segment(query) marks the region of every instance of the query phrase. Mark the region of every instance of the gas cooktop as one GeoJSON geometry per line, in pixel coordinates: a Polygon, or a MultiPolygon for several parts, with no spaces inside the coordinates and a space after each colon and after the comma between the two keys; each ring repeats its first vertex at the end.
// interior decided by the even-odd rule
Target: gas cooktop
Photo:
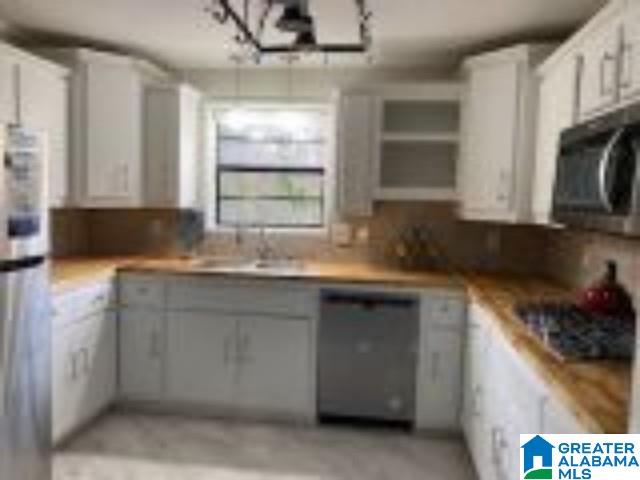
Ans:
{"type": "Polygon", "coordinates": [[[611,359],[621,360],[632,358],[635,346],[635,319],[627,317],[613,317],[593,315],[573,304],[563,303],[544,302],[523,304],[515,307],[515,313],[531,332],[545,343],[549,349],[563,360],[572,361],[582,360],[611,359]]]}

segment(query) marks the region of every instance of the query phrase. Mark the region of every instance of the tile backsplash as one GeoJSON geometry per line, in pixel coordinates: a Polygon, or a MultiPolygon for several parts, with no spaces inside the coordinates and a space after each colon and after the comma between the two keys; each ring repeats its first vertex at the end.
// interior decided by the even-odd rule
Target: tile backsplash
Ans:
{"type": "Polygon", "coordinates": [[[612,260],[617,262],[620,282],[635,296],[635,305],[640,308],[640,239],[634,239],[592,232],[558,230],[549,231],[546,256],[546,273],[553,279],[568,286],[575,288],[581,288],[590,284],[602,276],[606,260],[612,260]]]}
{"type": "MultiPolygon", "coordinates": [[[[418,229],[429,245],[418,252],[437,253],[437,266],[449,264],[462,268],[520,273],[544,273],[546,231],[535,227],[505,226],[482,223],[461,222],[456,217],[454,203],[377,203],[373,217],[351,221],[349,227],[357,233],[349,244],[332,242],[332,231],[325,234],[298,233],[268,234],[268,242],[279,255],[318,260],[366,260],[378,263],[397,265],[405,264],[398,255],[409,228],[418,229]]],[[[176,254],[182,251],[179,232],[181,213],[173,210],[56,210],[53,215],[53,251],[55,256],[146,254],[176,254]]],[[[198,251],[203,254],[222,255],[231,253],[254,252],[258,241],[256,233],[245,234],[240,244],[233,232],[207,234],[198,251]]]]}
{"type": "MultiPolygon", "coordinates": [[[[597,233],[553,229],[531,226],[514,226],[460,221],[456,217],[454,203],[377,203],[373,217],[350,222],[351,230],[364,232],[348,246],[333,243],[331,232],[324,234],[268,234],[269,243],[278,255],[318,260],[334,260],[345,261],[364,260],[390,265],[403,265],[398,253],[408,228],[417,227],[429,244],[420,253],[435,252],[440,260],[436,266],[452,265],[458,268],[515,273],[544,275],[573,288],[580,288],[591,283],[602,274],[606,260],[612,259],[618,263],[621,282],[635,295],[636,305],[640,306],[640,239],[632,239],[597,233]]],[[[174,210],[127,210],[55,210],[52,216],[53,246],[54,256],[151,254],[156,255],[174,255],[184,252],[180,239],[181,213],[174,210]]],[[[258,242],[257,234],[245,234],[239,244],[233,232],[221,233],[208,233],[198,250],[202,254],[219,255],[234,253],[254,253],[258,242]]]]}

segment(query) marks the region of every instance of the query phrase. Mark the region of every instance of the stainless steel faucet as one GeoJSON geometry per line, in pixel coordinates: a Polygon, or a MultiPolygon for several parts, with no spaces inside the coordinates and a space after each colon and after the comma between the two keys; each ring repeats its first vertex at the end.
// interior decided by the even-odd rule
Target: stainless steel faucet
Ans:
{"type": "Polygon", "coordinates": [[[270,244],[267,238],[266,231],[264,227],[260,227],[259,232],[259,239],[258,244],[256,249],[256,253],[259,261],[263,262],[273,258],[275,253],[274,248],[270,244]]]}

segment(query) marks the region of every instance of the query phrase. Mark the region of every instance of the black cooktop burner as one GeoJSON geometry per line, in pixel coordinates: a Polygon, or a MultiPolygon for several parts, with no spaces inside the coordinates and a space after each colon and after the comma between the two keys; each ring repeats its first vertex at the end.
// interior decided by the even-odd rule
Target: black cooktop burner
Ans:
{"type": "Polygon", "coordinates": [[[628,359],[632,357],[635,346],[635,319],[629,318],[597,316],[589,313],[570,303],[557,303],[548,302],[517,305],[514,311],[532,333],[540,338],[547,346],[564,360],[613,359],[628,359]]]}

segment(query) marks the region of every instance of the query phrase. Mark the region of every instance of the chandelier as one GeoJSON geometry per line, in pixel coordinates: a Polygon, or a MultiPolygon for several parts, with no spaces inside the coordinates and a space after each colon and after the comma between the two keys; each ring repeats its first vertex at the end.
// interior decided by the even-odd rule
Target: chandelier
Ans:
{"type": "Polygon", "coordinates": [[[345,2],[353,1],[357,14],[359,41],[352,43],[318,43],[315,31],[315,18],[310,14],[309,4],[310,0],[258,0],[257,4],[248,0],[241,0],[242,4],[239,8],[233,6],[231,0],[212,0],[205,10],[221,25],[232,24],[236,31],[233,39],[240,47],[247,48],[258,63],[264,55],[278,55],[296,53],[351,54],[365,54],[369,52],[372,42],[370,21],[372,14],[365,0],[344,0],[345,2]],[[269,44],[264,42],[263,35],[272,11],[276,6],[280,6],[282,10],[281,14],[274,23],[275,28],[281,32],[294,34],[294,40],[287,44],[269,44]]]}

